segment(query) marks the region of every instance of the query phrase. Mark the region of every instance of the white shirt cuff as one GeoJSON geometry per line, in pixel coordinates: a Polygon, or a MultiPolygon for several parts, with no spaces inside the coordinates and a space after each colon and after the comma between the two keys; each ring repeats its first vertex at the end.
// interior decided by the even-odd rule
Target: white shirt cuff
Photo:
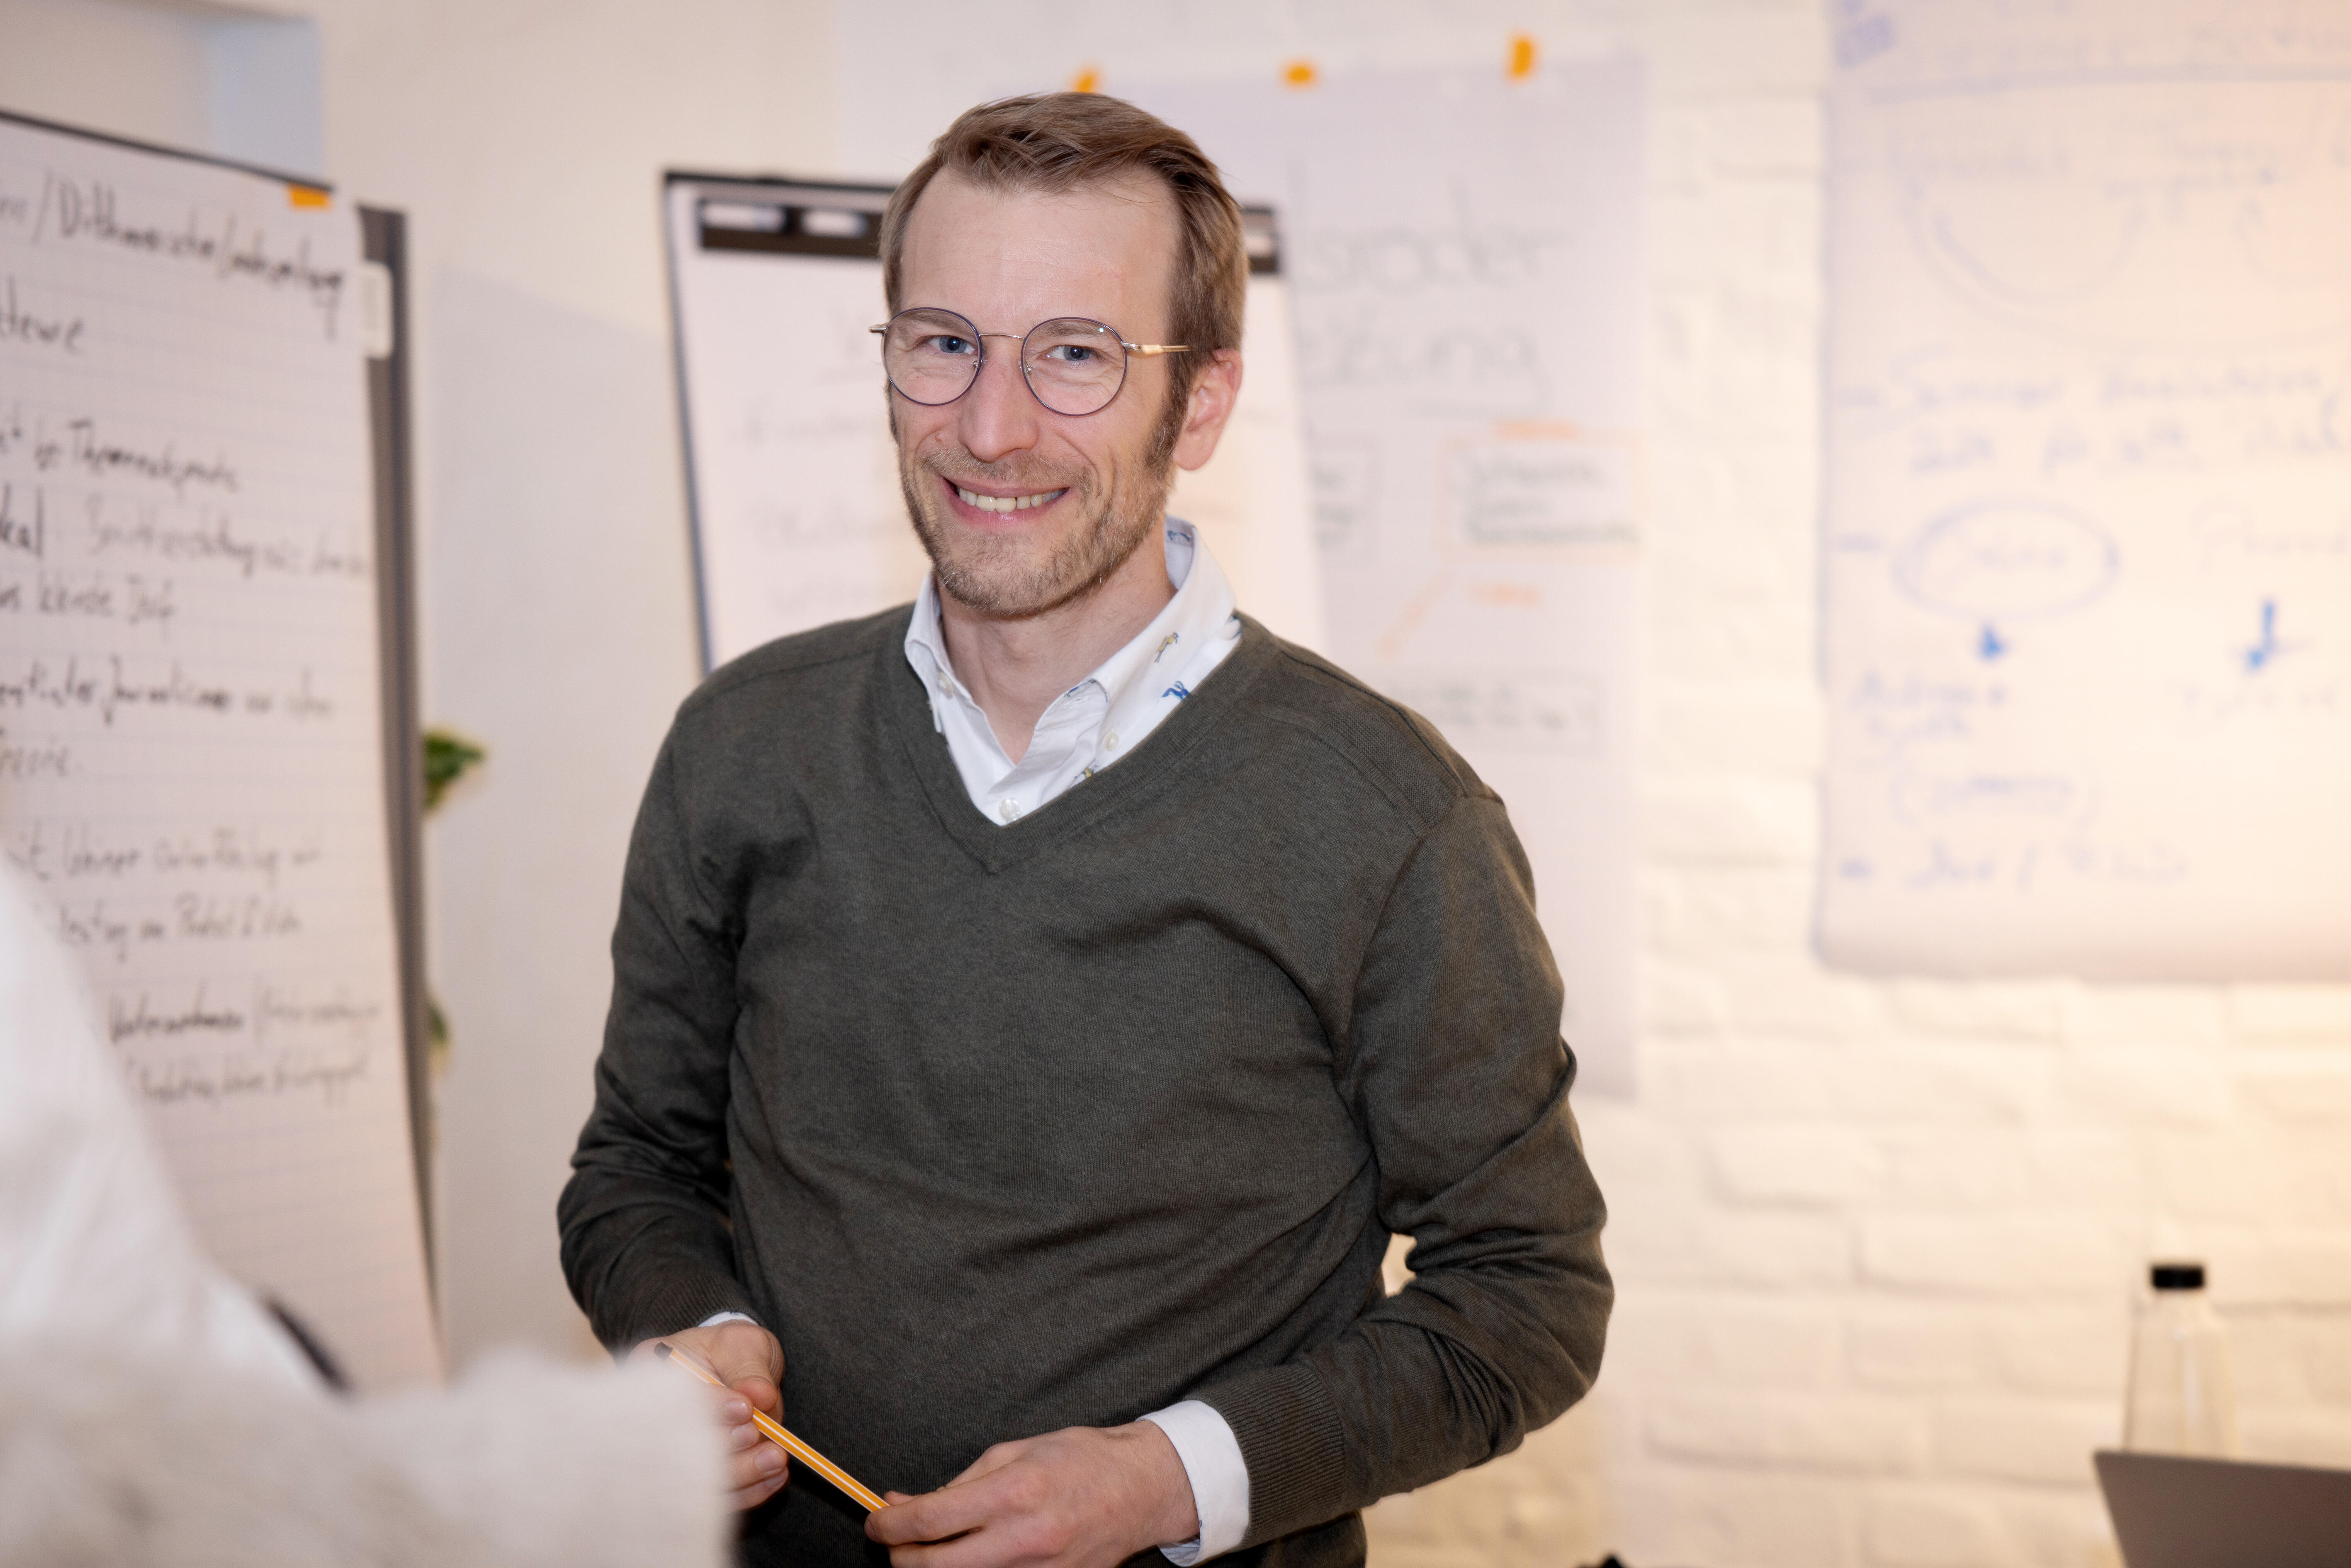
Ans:
{"type": "Polygon", "coordinates": [[[712,1314],[695,1326],[706,1327],[727,1322],[745,1322],[758,1326],[756,1320],[747,1314],[730,1310],[712,1314]]]}
{"type": "Polygon", "coordinates": [[[1190,1482],[1201,1533],[1189,1542],[1160,1548],[1164,1555],[1177,1568],[1185,1568],[1234,1550],[1246,1537],[1249,1515],[1249,1482],[1246,1465],[1229,1425],[1216,1409],[1198,1400],[1187,1400],[1140,1417],[1159,1427],[1174,1445],[1190,1482]]]}

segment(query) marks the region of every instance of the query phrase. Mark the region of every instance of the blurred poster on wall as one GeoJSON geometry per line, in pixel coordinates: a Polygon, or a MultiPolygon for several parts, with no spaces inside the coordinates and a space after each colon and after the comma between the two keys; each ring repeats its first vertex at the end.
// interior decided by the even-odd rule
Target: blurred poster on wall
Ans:
{"type": "Polygon", "coordinates": [[[2173,7],[2092,0],[2061,8],[1839,5],[1833,96],[1824,666],[1830,706],[1821,936],[1829,960],[1865,971],[2190,980],[2351,977],[2351,33],[2294,26],[2309,6],[2210,1],[2173,7]]]}
{"type": "Polygon", "coordinates": [[[1300,381],[1332,653],[1337,663],[1431,719],[1505,801],[1534,869],[1539,909],[1567,988],[1564,1026],[1587,1090],[1626,1094],[1634,1085],[1635,891],[1634,729],[1643,601],[1642,254],[1640,246],[1644,87],[1635,63],[1552,64],[1513,78],[1500,70],[1342,73],[1209,83],[1118,83],[1123,93],[1196,136],[1241,199],[1273,203],[1289,238],[1300,381]]]}

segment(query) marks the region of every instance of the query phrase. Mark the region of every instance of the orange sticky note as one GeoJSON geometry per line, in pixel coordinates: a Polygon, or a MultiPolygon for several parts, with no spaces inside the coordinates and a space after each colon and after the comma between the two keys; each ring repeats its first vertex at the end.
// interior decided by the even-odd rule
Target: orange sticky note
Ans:
{"type": "Polygon", "coordinates": [[[1081,68],[1072,78],[1070,89],[1081,93],[1092,93],[1099,90],[1101,77],[1099,69],[1090,64],[1081,68]]]}
{"type": "Polygon", "coordinates": [[[298,208],[326,208],[331,205],[330,193],[323,189],[298,184],[289,184],[287,190],[290,205],[298,208]]]}
{"type": "Polygon", "coordinates": [[[1286,85],[1294,88],[1303,88],[1312,86],[1317,78],[1317,69],[1310,60],[1299,59],[1291,62],[1284,68],[1283,78],[1286,85]]]}
{"type": "Polygon", "coordinates": [[[1508,77],[1514,81],[1527,79],[1534,73],[1538,53],[1536,41],[1530,34],[1514,35],[1510,42],[1507,70],[1508,77]]]}

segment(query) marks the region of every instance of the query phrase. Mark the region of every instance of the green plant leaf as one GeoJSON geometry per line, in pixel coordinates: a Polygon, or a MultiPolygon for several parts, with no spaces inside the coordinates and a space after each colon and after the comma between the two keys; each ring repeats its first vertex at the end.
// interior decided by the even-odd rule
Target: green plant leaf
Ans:
{"type": "Polygon", "coordinates": [[[451,730],[436,727],[423,733],[423,744],[425,789],[423,810],[428,816],[438,808],[449,788],[487,757],[484,747],[451,730]]]}

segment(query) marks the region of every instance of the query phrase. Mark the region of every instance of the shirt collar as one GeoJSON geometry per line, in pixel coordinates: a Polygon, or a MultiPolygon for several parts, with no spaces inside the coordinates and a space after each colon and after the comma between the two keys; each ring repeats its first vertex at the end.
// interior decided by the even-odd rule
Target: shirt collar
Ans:
{"type": "MultiPolygon", "coordinates": [[[[1165,561],[1175,596],[1142,632],[1064,694],[1058,705],[1093,685],[1106,699],[1113,728],[1130,713],[1143,711],[1171,694],[1180,672],[1212,638],[1230,638],[1238,633],[1233,591],[1223,570],[1192,524],[1170,516],[1163,525],[1165,561]]],[[[905,656],[925,684],[937,726],[941,698],[966,696],[947,653],[935,572],[925,574],[904,641],[905,656]]]]}

